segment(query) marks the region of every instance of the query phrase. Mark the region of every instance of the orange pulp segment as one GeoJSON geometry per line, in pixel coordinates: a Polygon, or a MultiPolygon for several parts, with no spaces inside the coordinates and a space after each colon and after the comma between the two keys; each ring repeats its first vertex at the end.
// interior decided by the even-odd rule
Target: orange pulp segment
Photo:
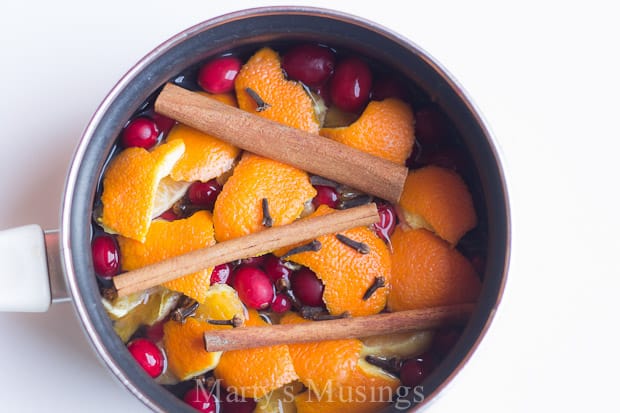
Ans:
{"type": "Polygon", "coordinates": [[[399,164],[404,165],[411,153],[414,141],[414,116],[410,106],[397,98],[389,98],[382,101],[371,101],[359,118],[349,126],[333,128],[323,128],[319,131],[321,135],[355,148],[399,164]]]}
{"type": "MultiPolygon", "coordinates": [[[[125,237],[118,237],[121,262],[123,270],[129,271],[195,250],[213,245],[215,241],[211,214],[207,211],[199,211],[188,218],[171,221],[157,220],[153,221],[147,235],[144,243],[125,237]]],[[[199,302],[203,302],[209,289],[212,267],[207,269],[172,280],[163,284],[166,288],[181,292],[199,302]]]]}
{"type": "Polygon", "coordinates": [[[103,207],[100,223],[107,231],[140,241],[144,242],[150,225],[158,186],[160,181],[169,174],[175,164],[184,153],[185,147],[181,140],[172,140],[167,143],[160,145],[150,152],[143,148],[131,147],[124,150],[111,161],[103,177],[103,192],[101,196],[103,207]]]}
{"type": "Polygon", "coordinates": [[[425,229],[406,230],[399,226],[395,231],[392,237],[393,250],[392,267],[392,290],[388,299],[388,308],[392,311],[399,311],[474,302],[478,299],[481,283],[471,263],[455,249],[446,242],[425,229]]]}

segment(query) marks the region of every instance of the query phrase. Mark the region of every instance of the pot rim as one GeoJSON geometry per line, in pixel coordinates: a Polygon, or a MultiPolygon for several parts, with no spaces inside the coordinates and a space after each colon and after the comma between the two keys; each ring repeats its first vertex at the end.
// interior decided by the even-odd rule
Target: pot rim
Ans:
{"type": "Polygon", "coordinates": [[[444,390],[467,363],[485,336],[493,320],[504,293],[510,260],[511,242],[511,219],[509,198],[505,174],[505,162],[502,158],[497,141],[487,122],[464,89],[448,71],[428,53],[414,42],[377,23],[340,11],[323,8],[300,6],[269,6],[240,10],[221,15],[198,23],[174,35],[153,49],[125,73],[113,87],[95,111],[84,130],[73,155],[66,180],[60,216],[60,226],[61,258],[65,276],[76,312],[89,340],[95,351],[109,369],[137,398],[154,411],[162,411],[156,403],[145,396],[116,362],[112,354],[99,338],[95,325],[89,317],[90,308],[80,292],[72,256],[70,225],[73,207],[73,197],[79,172],[84,160],[85,153],[90,144],[97,126],[120,93],[132,80],[162,54],[196,34],[232,21],[262,16],[288,14],[309,15],[329,18],[338,20],[374,31],[408,49],[413,50],[436,72],[448,83],[485,133],[490,151],[497,164],[497,178],[503,198],[506,227],[504,259],[501,277],[494,302],[477,337],[457,364],[438,386],[434,388],[421,405],[417,405],[414,409],[427,408],[444,390]]]}

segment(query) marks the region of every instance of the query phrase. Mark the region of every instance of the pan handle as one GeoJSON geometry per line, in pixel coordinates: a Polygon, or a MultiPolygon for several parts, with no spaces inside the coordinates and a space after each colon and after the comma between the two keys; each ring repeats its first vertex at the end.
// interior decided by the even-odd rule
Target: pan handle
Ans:
{"type": "Polygon", "coordinates": [[[52,302],[69,300],[64,279],[60,257],[60,250],[57,231],[45,232],[37,225],[29,225],[0,231],[0,260],[2,267],[0,275],[0,311],[7,312],[46,312],[52,302]]]}

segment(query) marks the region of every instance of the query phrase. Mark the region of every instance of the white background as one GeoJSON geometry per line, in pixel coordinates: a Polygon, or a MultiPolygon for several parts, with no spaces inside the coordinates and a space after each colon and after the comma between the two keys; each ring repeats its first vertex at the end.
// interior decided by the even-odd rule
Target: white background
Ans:
{"type": "MultiPolygon", "coordinates": [[[[36,222],[49,229],[56,228],[65,173],[81,131],[105,94],[132,64],[161,42],[192,24],[236,9],[271,4],[297,4],[332,7],[376,21],[412,39],[439,60],[455,76],[474,99],[494,131],[504,155],[513,209],[513,257],[507,288],[495,322],[476,354],[442,397],[430,406],[428,412],[469,411],[491,412],[616,411],[619,361],[616,339],[620,268],[618,172],[620,40],[618,16],[611,2],[521,1],[510,5],[489,1],[319,1],[299,3],[276,1],[120,1],[88,2],[58,0],[49,1],[3,1],[0,6],[0,201],[0,229],[36,222]]],[[[147,410],[104,369],[88,345],[69,304],[59,304],[45,314],[0,314],[0,412],[139,412],[147,410]]]]}

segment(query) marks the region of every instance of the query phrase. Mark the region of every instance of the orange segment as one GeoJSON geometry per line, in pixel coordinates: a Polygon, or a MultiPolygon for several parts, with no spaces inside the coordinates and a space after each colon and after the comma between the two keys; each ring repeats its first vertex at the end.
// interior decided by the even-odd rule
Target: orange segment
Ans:
{"type": "MultiPolygon", "coordinates": [[[[318,240],[322,246],[318,252],[305,252],[292,255],[286,259],[310,268],[325,285],[323,299],[330,313],[335,314],[340,314],[347,311],[353,316],[369,315],[378,313],[384,309],[390,289],[391,269],[391,260],[390,253],[385,243],[372,231],[366,227],[359,227],[340,233],[353,240],[366,244],[371,251],[367,254],[362,254],[338,240],[334,234],[319,237],[318,240]],[[364,294],[373,283],[376,277],[385,277],[385,287],[379,289],[367,300],[363,300],[364,294]]],[[[334,211],[322,204],[311,216],[317,216],[326,214],[334,211]]]]}
{"type": "MultiPolygon", "coordinates": [[[[123,270],[129,271],[198,249],[213,245],[215,242],[211,214],[206,211],[198,211],[189,218],[172,221],[157,220],[153,221],[143,243],[124,237],[118,237],[122,266],[123,270]]],[[[210,284],[211,267],[199,272],[181,277],[163,284],[166,288],[181,292],[195,299],[199,302],[203,302],[210,284]]]]}
{"type": "MultiPolygon", "coordinates": [[[[283,345],[274,346],[224,352],[214,372],[216,377],[221,380],[225,388],[234,389],[237,394],[249,398],[259,398],[276,389],[297,379],[288,346],[283,345]]],[[[246,322],[246,326],[257,326],[266,325],[255,310],[249,310],[249,318],[246,322]]]]}
{"type": "Polygon", "coordinates": [[[254,155],[246,152],[239,163],[235,168],[233,174],[226,182],[215,203],[214,210],[214,221],[216,238],[219,242],[229,239],[249,234],[264,229],[262,222],[263,218],[262,199],[266,198],[268,202],[268,209],[273,221],[274,226],[287,224],[298,218],[304,209],[304,203],[315,196],[316,192],[305,172],[279,162],[254,155]]]}
{"type": "Polygon", "coordinates": [[[411,108],[401,100],[394,98],[389,98],[382,101],[371,101],[357,121],[347,127],[331,128],[321,128],[320,134],[347,145],[399,164],[404,165],[410,154],[414,143],[414,117],[411,108]]]}
{"type": "Polygon", "coordinates": [[[149,229],[159,182],[170,173],[174,165],[184,153],[185,147],[181,140],[172,140],[167,143],[160,145],[150,152],[143,148],[133,147],[125,149],[111,161],[103,177],[103,192],[101,198],[103,209],[100,223],[108,231],[143,242],[149,229]]]}
{"type": "Polygon", "coordinates": [[[222,352],[206,352],[204,342],[204,333],[207,331],[225,328],[233,328],[228,326],[217,326],[202,322],[190,317],[183,323],[171,320],[165,323],[163,327],[164,332],[163,343],[166,352],[168,367],[177,378],[181,380],[186,380],[190,378],[204,373],[215,368],[221,358],[222,352]]]}
{"type": "MultiPolygon", "coordinates": [[[[293,344],[289,345],[289,350],[301,382],[309,388],[308,392],[296,396],[295,401],[298,413],[307,412],[343,412],[347,411],[364,412],[376,411],[385,406],[390,402],[399,383],[398,379],[367,363],[362,358],[362,341],[355,339],[346,339],[311,343],[293,344]]],[[[293,313],[289,313],[282,318],[281,322],[285,324],[289,323],[310,322],[293,313]]]]}
{"type": "Polygon", "coordinates": [[[392,289],[388,299],[388,308],[392,311],[398,311],[472,302],[476,301],[480,291],[481,283],[471,263],[455,249],[446,242],[425,229],[405,230],[399,226],[395,231],[392,237],[393,250],[392,289]]]}
{"type": "Polygon", "coordinates": [[[405,218],[412,228],[423,227],[433,231],[439,236],[453,245],[457,243],[463,235],[477,225],[477,219],[471,195],[465,183],[459,175],[452,170],[435,166],[428,166],[410,172],[405,182],[403,193],[400,200],[400,205],[405,213],[405,218]]]}
{"type": "MultiPolygon", "coordinates": [[[[200,181],[205,182],[217,177],[232,168],[236,159],[240,152],[238,148],[214,137],[182,124],[178,124],[171,129],[166,140],[180,139],[184,142],[186,149],[184,154],[174,167],[170,174],[171,178],[177,181],[200,181]]],[[[231,106],[236,106],[235,97],[229,94],[212,95],[204,93],[209,96],[231,106]]]]}
{"type": "Polygon", "coordinates": [[[255,113],[260,116],[309,132],[318,133],[319,123],[315,114],[313,101],[300,83],[293,81],[286,80],[280,65],[280,57],[275,51],[269,48],[263,48],[256,52],[241,69],[235,80],[235,87],[239,108],[255,113]],[[253,90],[269,107],[261,111],[257,111],[257,101],[247,92],[246,88],[253,90]]]}

